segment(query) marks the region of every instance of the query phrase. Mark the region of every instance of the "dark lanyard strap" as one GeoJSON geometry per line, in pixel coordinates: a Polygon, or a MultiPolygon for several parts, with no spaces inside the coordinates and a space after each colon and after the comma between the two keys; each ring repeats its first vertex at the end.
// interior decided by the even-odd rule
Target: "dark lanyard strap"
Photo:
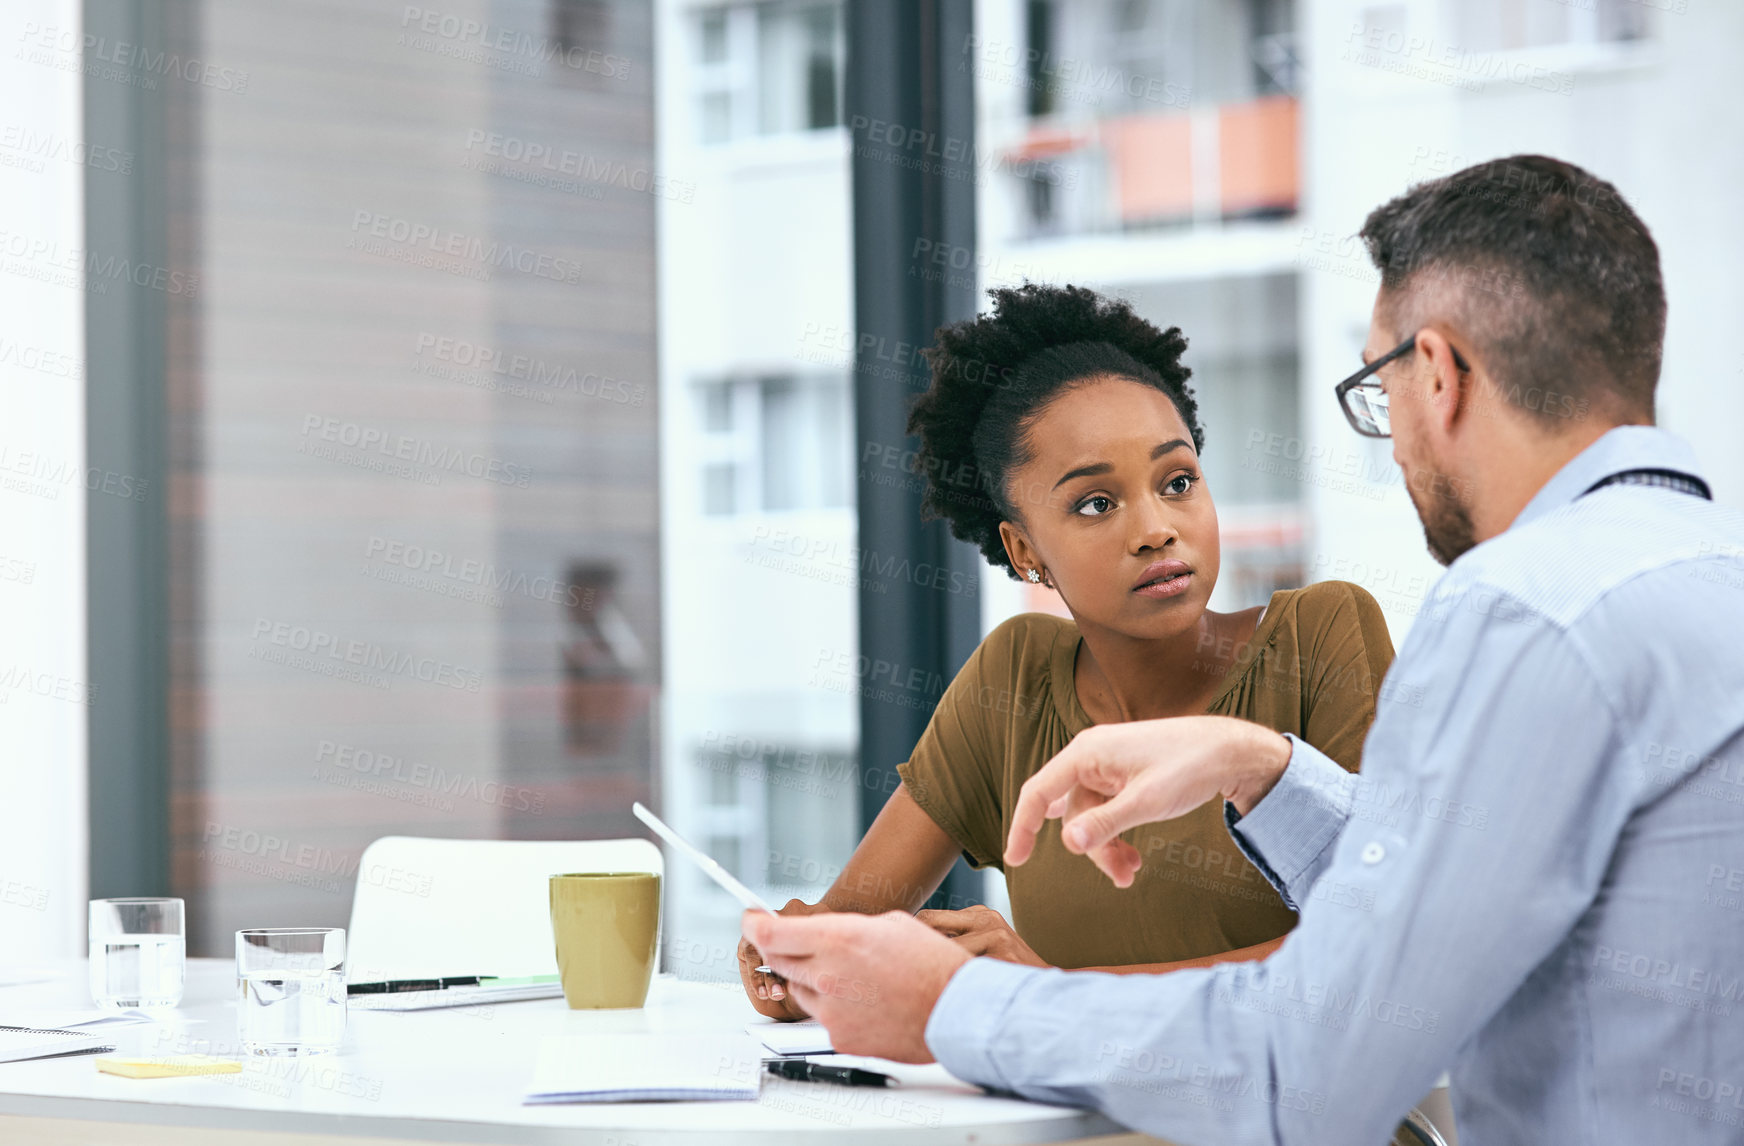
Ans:
{"type": "Polygon", "coordinates": [[[1598,481],[1583,492],[1582,496],[1611,485],[1636,485],[1666,488],[1712,501],[1711,489],[1703,479],[1684,472],[1657,468],[1644,468],[1618,472],[1598,481]]]}

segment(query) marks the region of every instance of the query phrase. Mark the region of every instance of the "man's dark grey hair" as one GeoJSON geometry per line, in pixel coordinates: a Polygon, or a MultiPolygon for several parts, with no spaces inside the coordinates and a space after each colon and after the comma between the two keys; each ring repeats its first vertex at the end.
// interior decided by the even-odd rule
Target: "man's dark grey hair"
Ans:
{"type": "Polygon", "coordinates": [[[1447,320],[1463,333],[1506,399],[1553,422],[1588,410],[1621,418],[1652,417],[1666,321],[1666,304],[1657,247],[1646,227],[1613,185],[1571,164],[1542,156],[1522,155],[1482,163],[1416,186],[1370,213],[1360,233],[1381,276],[1381,314],[1396,325],[1401,340],[1435,318],[1447,320]]]}

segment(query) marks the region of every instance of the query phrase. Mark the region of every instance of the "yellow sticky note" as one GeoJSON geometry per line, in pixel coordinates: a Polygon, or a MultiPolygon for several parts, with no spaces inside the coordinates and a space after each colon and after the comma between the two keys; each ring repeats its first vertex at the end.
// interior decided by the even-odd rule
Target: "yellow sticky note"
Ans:
{"type": "Polygon", "coordinates": [[[97,1069],[101,1072],[128,1078],[155,1078],[218,1074],[240,1073],[243,1065],[238,1061],[195,1054],[187,1055],[132,1058],[112,1057],[100,1057],[95,1060],[97,1069]]]}

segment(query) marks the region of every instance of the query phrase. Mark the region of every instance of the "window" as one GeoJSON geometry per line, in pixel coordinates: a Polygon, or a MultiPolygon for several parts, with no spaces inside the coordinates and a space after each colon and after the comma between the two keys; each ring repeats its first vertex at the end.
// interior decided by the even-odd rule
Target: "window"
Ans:
{"type": "Polygon", "coordinates": [[[716,517],[745,513],[842,508],[852,505],[851,414],[846,379],[841,376],[782,376],[711,381],[697,387],[703,453],[701,467],[703,513],[716,517]]]}
{"type": "Polygon", "coordinates": [[[1193,87],[1196,63],[1205,58],[1196,52],[1195,33],[1203,22],[1194,4],[1180,0],[1117,0],[1102,16],[1101,42],[1096,55],[1115,69],[1116,83],[1103,85],[1106,89],[1096,107],[1104,114],[1150,110],[1145,97],[1153,79],[1185,91],[1193,87]]]}
{"type": "Polygon", "coordinates": [[[431,11],[403,38],[361,36],[336,61],[331,20],[308,6],[197,2],[175,28],[168,52],[269,74],[322,76],[276,103],[186,81],[174,100],[160,160],[170,181],[166,265],[207,282],[233,243],[260,254],[259,272],[171,315],[164,344],[167,486],[201,493],[168,500],[169,613],[171,892],[187,900],[190,955],[225,955],[235,928],[252,924],[344,925],[363,848],[382,835],[575,840],[640,834],[628,802],[654,799],[660,643],[656,317],[651,290],[615,300],[608,326],[584,302],[654,278],[657,196],[645,190],[654,155],[653,7],[586,0],[498,7],[487,32],[431,11]],[[234,125],[239,136],[321,139],[322,145],[237,152],[227,133],[192,130],[212,120],[234,125]],[[571,179],[531,159],[534,144],[568,152],[571,179]],[[259,187],[298,188],[293,198],[262,203],[259,187]],[[269,346],[272,354],[213,352],[209,348],[269,346]]]}
{"type": "Polygon", "coordinates": [[[1027,237],[1215,225],[1226,221],[1277,219],[1294,215],[1299,192],[1297,89],[1301,70],[1295,42],[1295,0],[1248,0],[1218,4],[1197,0],[1025,0],[1022,75],[996,64],[1011,53],[994,43],[976,59],[989,83],[1022,83],[1025,122],[999,125],[1017,141],[1001,152],[1000,176],[1010,180],[1027,237]]]}
{"type": "Polygon", "coordinates": [[[723,8],[701,13],[699,21],[700,64],[711,65],[724,63],[727,58],[727,13],[723,8]]]}
{"type": "Polygon", "coordinates": [[[1521,4],[1508,0],[1472,0],[1457,7],[1458,47],[1471,52],[1505,51],[1566,45],[1627,42],[1645,39],[1649,33],[1649,7],[1636,0],[1578,0],[1563,4],[1521,4]]]}
{"type": "Polygon", "coordinates": [[[697,25],[697,65],[694,72],[699,103],[698,116],[700,140],[704,143],[720,143],[748,133],[747,126],[737,121],[749,110],[749,93],[753,80],[748,63],[750,49],[755,40],[755,16],[752,8],[738,7],[707,10],[699,15],[697,25]]]}
{"type": "Polygon", "coordinates": [[[1025,11],[1025,30],[1030,50],[1024,56],[1025,64],[1026,112],[1033,118],[1047,117],[1056,111],[1057,95],[1050,69],[1045,64],[1052,56],[1052,0],[1027,0],[1025,11]]]}
{"type": "Polygon", "coordinates": [[[743,138],[819,130],[840,126],[845,52],[840,5],[832,0],[773,0],[767,3],[707,9],[696,16],[696,82],[700,140],[704,143],[720,143],[743,138]]]}
{"type": "Polygon", "coordinates": [[[1054,0],[1028,0],[1025,15],[1030,115],[1071,118],[1186,110],[1189,105],[1226,103],[1294,90],[1294,0],[1250,0],[1237,4],[1212,4],[1199,0],[1085,0],[1069,4],[1054,0]]]}
{"type": "Polygon", "coordinates": [[[1254,70],[1254,84],[1257,95],[1294,95],[1300,90],[1301,68],[1294,28],[1293,0],[1250,0],[1252,38],[1250,48],[1254,70]]]}

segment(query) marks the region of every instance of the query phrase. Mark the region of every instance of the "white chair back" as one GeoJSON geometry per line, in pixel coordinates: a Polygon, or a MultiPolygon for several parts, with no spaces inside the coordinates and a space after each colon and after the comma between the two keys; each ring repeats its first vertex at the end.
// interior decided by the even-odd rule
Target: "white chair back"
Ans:
{"type": "Polygon", "coordinates": [[[648,840],[530,841],[471,840],[390,836],[373,841],[360,858],[348,933],[347,978],[349,982],[465,975],[527,976],[557,973],[549,913],[548,880],[550,875],[573,872],[646,871],[664,875],[661,850],[648,840]]]}

